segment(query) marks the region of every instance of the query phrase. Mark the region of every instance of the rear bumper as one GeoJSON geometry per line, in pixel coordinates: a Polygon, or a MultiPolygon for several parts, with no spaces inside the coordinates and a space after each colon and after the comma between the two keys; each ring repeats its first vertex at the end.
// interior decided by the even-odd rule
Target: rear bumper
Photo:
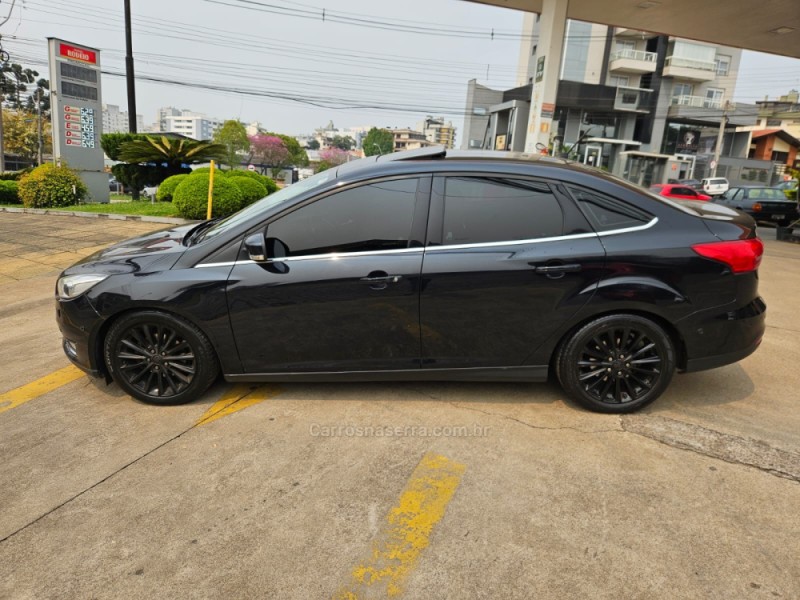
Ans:
{"type": "Polygon", "coordinates": [[[701,317],[692,318],[690,322],[681,324],[682,334],[684,338],[686,354],[683,370],[690,372],[715,368],[736,362],[753,353],[761,343],[766,328],[766,303],[758,296],[755,300],[740,308],[723,312],[706,313],[701,317]]]}

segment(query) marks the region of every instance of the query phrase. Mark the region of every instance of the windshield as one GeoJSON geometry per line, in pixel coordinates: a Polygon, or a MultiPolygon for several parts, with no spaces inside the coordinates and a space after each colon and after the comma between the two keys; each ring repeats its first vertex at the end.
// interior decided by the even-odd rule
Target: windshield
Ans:
{"type": "Polygon", "coordinates": [[[194,243],[200,243],[205,240],[210,239],[257,216],[266,212],[273,208],[323,184],[334,178],[335,170],[329,170],[317,174],[313,176],[286,187],[252,204],[215,224],[200,234],[194,243]]]}

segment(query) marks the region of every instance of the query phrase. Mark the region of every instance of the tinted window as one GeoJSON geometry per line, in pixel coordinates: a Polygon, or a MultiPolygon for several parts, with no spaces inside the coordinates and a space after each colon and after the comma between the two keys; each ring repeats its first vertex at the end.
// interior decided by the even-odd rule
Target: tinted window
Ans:
{"type": "Polygon", "coordinates": [[[606,231],[642,225],[647,223],[653,218],[649,214],[637,208],[599,193],[579,188],[570,187],[570,191],[578,202],[584,213],[597,231],[606,231]]]}
{"type": "Polygon", "coordinates": [[[563,213],[557,200],[546,184],[522,180],[472,177],[460,178],[447,178],[445,185],[444,216],[442,235],[442,244],[447,245],[513,241],[560,236],[563,232],[563,213]]]}
{"type": "Polygon", "coordinates": [[[692,189],[683,187],[676,187],[678,188],[673,188],[673,193],[679,195],[697,196],[696,195],[695,193],[692,189]]]}
{"type": "Polygon", "coordinates": [[[786,198],[782,190],[767,188],[763,189],[756,189],[750,190],[749,198],[755,199],[776,200],[785,200],[786,198]]]}
{"type": "Polygon", "coordinates": [[[269,225],[267,233],[268,238],[277,238],[283,244],[272,244],[272,249],[280,249],[273,256],[293,256],[386,250],[408,248],[412,224],[418,179],[403,179],[367,185],[333,194],[301,208],[277,220],[269,225]]]}

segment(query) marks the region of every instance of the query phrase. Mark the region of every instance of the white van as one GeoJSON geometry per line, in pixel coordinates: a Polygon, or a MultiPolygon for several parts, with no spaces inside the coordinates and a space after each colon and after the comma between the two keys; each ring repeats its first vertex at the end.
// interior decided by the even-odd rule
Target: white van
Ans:
{"type": "Polygon", "coordinates": [[[729,188],[729,183],[727,179],[723,178],[706,178],[701,180],[701,185],[703,192],[711,196],[719,196],[727,192],[729,188]]]}

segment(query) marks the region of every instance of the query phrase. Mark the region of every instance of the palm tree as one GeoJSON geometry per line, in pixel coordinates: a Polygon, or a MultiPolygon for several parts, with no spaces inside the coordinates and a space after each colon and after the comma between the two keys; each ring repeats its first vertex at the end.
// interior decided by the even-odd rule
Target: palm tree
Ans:
{"type": "Polygon", "coordinates": [[[119,156],[120,160],[130,164],[152,163],[167,164],[168,169],[179,171],[182,165],[207,162],[211,160],[225,160],[226,146],[206,140],[172,139],[162,136],[147,136],[142,139],[137,139],[121,144],[119,156]]]}

